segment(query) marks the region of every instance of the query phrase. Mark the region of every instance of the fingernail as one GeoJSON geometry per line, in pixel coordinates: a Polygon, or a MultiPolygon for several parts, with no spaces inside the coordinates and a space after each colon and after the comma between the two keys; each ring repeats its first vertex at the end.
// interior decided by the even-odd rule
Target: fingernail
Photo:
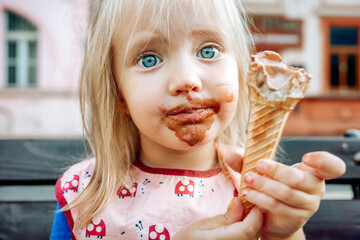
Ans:
{"type": "Polygon", "coordinates": [[[251,172],[247,172],[249,173],[246,173],[244,179],[246,183],[251,184],[253,183],[255,179],[253,174],[251,172]]]}
{"type": "Polygon", "coordinates": [[[259,172],[266,172],[268,166],[267,163],[263,162],[265,161],[260,160],[257,164],[256,167],[259,172]]]}
{"type": "Polygon", "coordinates": [[[249,190],[246,189],[242,191],[242,196],[245,197],[248,195],[249,190]]]}

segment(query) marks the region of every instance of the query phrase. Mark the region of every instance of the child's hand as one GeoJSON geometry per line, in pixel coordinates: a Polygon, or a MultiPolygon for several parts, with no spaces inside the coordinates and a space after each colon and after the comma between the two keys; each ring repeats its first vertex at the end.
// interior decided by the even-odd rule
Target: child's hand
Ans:
{"type": "Polygon", "coordinates": [[[327,152],[315,152],[304,155],[301,163],[291,167],[271,160],[261,160],[256,165],[256,169],[261,174],[250,173],[244,178],[251,189],[244,193],[246,199],[262,209],[264,212],[264,224],[261,230],[261,234],[264,239],[286,239],[290,238],[303,237],[302,227],[311,216],[317,211],[321,199],[325,191],[325,184],[324,179],[336,178],[345,172],[345,165],[343,161],[337,157],[327,152]]]}
{"type": "Polygon", "coordinates": [[[211,218],[207,218],[194,223],[189,226],[176,234],[173,239],[178,240],[199,240],[204,239],[208,240],[217,239],[229,239],[244,240],[259,239],[260,231],[263,221],[262,212],[255,206],[246,217],[240,222],[243,216],[243,208],[240,199],[234,198],[231,206],[226,213],[211,218]]]}

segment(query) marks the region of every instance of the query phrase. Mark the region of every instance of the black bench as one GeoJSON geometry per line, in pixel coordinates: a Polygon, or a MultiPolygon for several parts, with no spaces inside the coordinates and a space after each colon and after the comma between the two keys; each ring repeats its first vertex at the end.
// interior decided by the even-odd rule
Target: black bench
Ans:
{"type": "MultiPolygon", "coordinates": [[[[56,202],[53,191],[56,180],[66,168],[85,156],[82,140],[74,139],[70,140],[0,140],[0,239],[22,240],[29,239],[49,239],[56,202]]],[[[347,170],[345,175],[337,179],[328,181],[329,189],[334,184],[342,190],[341,186],[349,186],[350,190],[341,195],[337,194],[336,196],[345,199],[333,200],[322,200],[319,211],[307,222],[304,228],[307,239],[360,239],[360,166],[354,162],[354,155],[360,151],[360,138],[340,138],[284,138],[281,142],[281,149],[278,160],[290,164],[300,160],[304,153],[311,151],[323,150],[331,152],[340,157],[346,162],[347,170]],[[291,159],[293,162],[283,159],[291,159]]]]}
{"type": "Polygon", "coordinates": [[[54,186],[58,177],[62,174],[65,169],[85,156],[83,144],[82,140],[74,139],[70,140],[0,140],[0,217],[2,221],[0,224],[0,239],[5,239],[14,240],[19,239],[23,240],[28,239],[49,239],[56,205],[56,200],[54,194],[54,186]]]}

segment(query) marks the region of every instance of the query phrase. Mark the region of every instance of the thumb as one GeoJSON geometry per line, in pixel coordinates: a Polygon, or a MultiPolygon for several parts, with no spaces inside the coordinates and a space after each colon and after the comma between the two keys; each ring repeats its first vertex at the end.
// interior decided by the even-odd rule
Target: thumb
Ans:
{"type": "Polygon", "coordinates": [[[262,225],[263,220],[261,211],[255,206],[241,223],[243,212],[243,206],[239,198],[234,198],[227,211],[225,214],[221,214],[214,217],[203,219],[190,225],[176,234],[173,239],[179,240],[186,239],[186,240],[193,239],[230,239],[258,239],[259,232],[262,225]]]}
{"type": "Polygon", "coordinates": [[[223,218],[218,217],[218,224],[227,224],[226,226],[222,225],[217,228],[209,229],[203,232],[204,239],[235,239],[240,240],[259,239],[260,230],[262,226],[263,220],[263,215],[259,208],[255,207],[251,209],[249,214],[245,217],[243,221],[237,220],[242,218],[242,214],[237,214],[236,212],[238,205],[242,206],[240,199],[234,200],[234,208],[229,209],[226,214],[222,215],[223,218]],[[228,223],[231,222],[231,224],[228,223]]]}
{"type": "Polygon", "coordinates": [[[243,217],[244,210],[243,205],[240,198],[236,197],[234,197],[228,207],[227,212],[223,215],[224,221],[224,223],[230,224],[236,222],[241,221],[243,217]]]}
{"type": "Polygon", "coordinates": [[[240,198],[234,197],[236,198],[233,198],[230,204],[226,213],[225,214],[221,214],[210,218],[204,219],[202,220],[200,224],[202,229],[207,230],[213,229],[224,226],[227,226],[233,223],[241,221],[241,220],[243,216],[243,206],[241,202],[240,198]]]}
{"type": "Polygon", "coordinates": [[[336,156],[327,152],[312,152],[304,155],[301,162],[293,165],[293,167],[297,168],[303,171],[311,174],[321,179],[328,180],[339,177],[339,176],[343,175],[346,170],[346,166],[343,160],[336,156]]]}
{"type": "Polygon", "coordinates": [[[311,152],[304,155],[302,159],[302,163],[303,163],[309,167],[313,168],[315,171],[315,175],[320,178],[327,180],[331,179],[336,178],[344,174],[346,170],[346,166],[343,160],[336,156],[328,152],[323,151],[319,151],[317,152],[311,152]]]}

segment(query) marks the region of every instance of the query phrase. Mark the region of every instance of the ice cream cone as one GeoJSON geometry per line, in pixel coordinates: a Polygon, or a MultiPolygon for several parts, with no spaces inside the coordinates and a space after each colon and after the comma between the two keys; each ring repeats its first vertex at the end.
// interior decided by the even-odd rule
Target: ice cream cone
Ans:
{"type": "Polygon", "coordinates": [[[248,78],[249,95],[250,105],[250,111],[246,137],[244,160],[241,174],[240,193],[239,195],[244,205],[244,216],[246,216],[253,205],[244,199],[241,194],[247,186],[244,180],[245,174],[251,171],[256,173],[255,166],[256,162],[261,159],[273,159],[275,155],[277,147],[280,141],[286,121],[292,111],[303,96],[309,84],[310,76],[302,69],[291,68],[283,64],[280,56],[273,52],[265,51],[253,57],[253,61],[250,67],[248,78]]]}
{"type": "MultiPolygon", "coordinates": [[[[259,94],[255,88],[249,86],[250,100],[250,116],[247,131],[244,158],[244,162],[241,175],[241,180],[240,193],[247,187],[244,181],[245,174],[251,171],[256,173],[255,166],[256,162],[261,159],[273,159],[275,155],[277,147],[281,138],[286,121],[292,110],[301,99],[289,99],[286,106],[279,106],[279,103],[275,102],[266,102],[259,94]]],[[[246,215],[250,210],[253,205],[243,199],[242,199],[246,215]]]]}

